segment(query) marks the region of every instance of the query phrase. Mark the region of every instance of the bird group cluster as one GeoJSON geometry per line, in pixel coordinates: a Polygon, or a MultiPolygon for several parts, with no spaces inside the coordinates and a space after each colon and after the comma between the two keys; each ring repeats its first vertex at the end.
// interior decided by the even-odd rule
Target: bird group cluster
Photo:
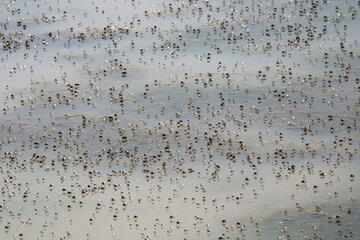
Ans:
{"type": "Polygon", "coordinates": [[[116,0],[68,1],[50,0],[8,0],[0,4],[0,182],[0,239],[26,240],[31,239],[251,239],[360,239],[360,233],[360,157],[360,76],[360,0],[333,1],[321,0],[164,0],[156,1],[116,0]]]}

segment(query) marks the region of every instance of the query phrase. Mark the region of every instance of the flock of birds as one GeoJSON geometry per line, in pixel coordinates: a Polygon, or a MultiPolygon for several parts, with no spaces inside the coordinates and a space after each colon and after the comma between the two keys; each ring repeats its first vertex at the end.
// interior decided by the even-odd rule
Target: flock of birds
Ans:
{"type": "Polygon", "coordinates": [[[90,239],[360,239],[360,164],[359,160],[360,138],[359,124],[360,114],[360,0],[333,1],[323,0],[166,0],[154,1],[116,0],[68,1],[50,0],[11,0],[0,3],[0,99],[2,103],[0,115],[0,239],[90,239]]]}

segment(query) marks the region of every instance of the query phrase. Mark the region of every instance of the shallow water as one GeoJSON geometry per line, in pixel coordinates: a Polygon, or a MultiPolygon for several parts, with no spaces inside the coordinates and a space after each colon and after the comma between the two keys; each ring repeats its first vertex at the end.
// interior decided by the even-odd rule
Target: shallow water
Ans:
{"type": "Polygon", "coordinates": [[[65,1],[6,1],[0,8],[0,99],[3,103],[0,121],[0,175],[2,183],[0,210],[0,239],[343,239],[356,239],[360,238],[359,177],[359,70],[360,50],[358,41],[359,5],[357,1],[168,1],[65,1]]]}

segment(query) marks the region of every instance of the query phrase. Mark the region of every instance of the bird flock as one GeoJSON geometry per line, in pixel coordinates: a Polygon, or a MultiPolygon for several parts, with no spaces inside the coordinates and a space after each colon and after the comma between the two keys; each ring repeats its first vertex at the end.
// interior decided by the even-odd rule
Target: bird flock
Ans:
{"type": "Polygon", "coordinates": [[[0,240],[54,239],[61,240],[165,239],[360,239],[360,130],[360,0],[300,0],[113,0],[8,0],[0,3],[0,186],[0,240]]]}

